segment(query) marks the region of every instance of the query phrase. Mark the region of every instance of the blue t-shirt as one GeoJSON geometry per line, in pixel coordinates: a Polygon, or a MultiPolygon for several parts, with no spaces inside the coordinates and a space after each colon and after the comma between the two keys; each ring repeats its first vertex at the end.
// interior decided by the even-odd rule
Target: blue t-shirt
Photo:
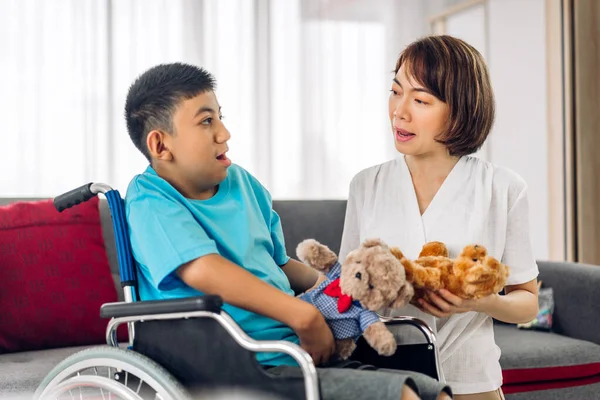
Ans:
{"type": "MultiPolygon", "coordinates": [[[[288,262],[280,220],[273,208],[270,194],[252,175],[235,164],[229,168],[227,178],[220,184],[216,193],[212,198],[205,200],[187,199],[149,166],[144,173],[134,177],[127,190],[125,201],[126,212],[133,255],[136,261],[139,293],[142,300],[148,300],[193,297],[203,294],[184,283],[175,272],[181,265],[207,254],[217,254],[242,267],[264,281],[290,295],[295,295],[281,267],[288,262]]],[[[222,309],[231,316],[249,336],[257,340],[285,340],[298,343],[298,338],[291,328],[280,322],[225,303],[222,309]]],[[[256,355],[259,362],[269,365],[297,365],[293,358],[280,353],[260,353],[256,355]]]]}

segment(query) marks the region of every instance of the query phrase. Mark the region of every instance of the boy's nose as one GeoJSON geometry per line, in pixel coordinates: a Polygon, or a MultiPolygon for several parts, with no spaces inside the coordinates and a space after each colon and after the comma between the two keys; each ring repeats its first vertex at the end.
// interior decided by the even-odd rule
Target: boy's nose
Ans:
{"type": "Polygon", "coordinates": [[[217,140],[222,143],[228,141],[231,137],[231,135],[227,128],[224,125],[221,130],[219,132],[217,136],[217,140]]]}

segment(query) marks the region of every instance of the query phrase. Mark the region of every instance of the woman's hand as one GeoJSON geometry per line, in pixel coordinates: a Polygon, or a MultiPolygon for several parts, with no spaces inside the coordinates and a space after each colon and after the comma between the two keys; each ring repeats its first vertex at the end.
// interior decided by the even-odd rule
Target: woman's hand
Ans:
{"type": "Polygon", "coordinates": [[[495,301],[498,295],[491,295],[477,300],[471,299],[463,299],[455,295],[444,289],[442,289],[438,292],[427,292],[426,298],[421,298],[418,302],[421,310],[439,318],[445,318],[455,314],[463,313],[471,311],[485,312],[489,305],[495,301]]]}

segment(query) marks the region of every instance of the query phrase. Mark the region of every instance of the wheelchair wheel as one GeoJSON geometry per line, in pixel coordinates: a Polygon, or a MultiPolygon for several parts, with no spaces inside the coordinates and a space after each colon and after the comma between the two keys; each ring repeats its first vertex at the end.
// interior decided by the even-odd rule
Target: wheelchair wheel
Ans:
{"type": "Polygon", "coordinates": [[[135,400],[155,399],[166,400],[185,400],[190,398],[189,393],[171,374],[158,364],[144,356],[133,351],[107,346],[103,346],[84,350],[70,356],[57,365],[45,378],[39,386],[34,396],[35,400],[58,399],[112,399],[135,400]]]}

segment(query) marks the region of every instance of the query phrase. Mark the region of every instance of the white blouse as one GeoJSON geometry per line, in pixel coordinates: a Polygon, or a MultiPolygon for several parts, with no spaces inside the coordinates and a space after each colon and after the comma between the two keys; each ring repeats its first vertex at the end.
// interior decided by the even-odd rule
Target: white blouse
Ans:
{"type": "MultiPolygon", "coordinates": [[[[410,259],[417,258],[424,243],[439,240],[447,245],[451,257],[456,257],[467,244],[482,244],[488,249],[488,253],[511,267],[507,285],[521,284],[537,278],[538,272],[529,236],[529,209],[526,183],[514,172],[474,157],[466,156],[459,160],[441,186],[425,212],[421,215],[410,173],[404,157],[365,169],[356,175],[351,182],[340,254],[340,260],[367,238],[380,238],[391,246],[396,246],[410,259]]],[[[426,322],[436,334],[444,380],[452,387],[455,394],[467,394],[497,390],[502,385],[502,375],[499,363],[500,349],[495,345],[492,318],[483,313],[471,312],[454,315],[440,320],[409,305],[396,314],[416,316],[426,322]]]]}

